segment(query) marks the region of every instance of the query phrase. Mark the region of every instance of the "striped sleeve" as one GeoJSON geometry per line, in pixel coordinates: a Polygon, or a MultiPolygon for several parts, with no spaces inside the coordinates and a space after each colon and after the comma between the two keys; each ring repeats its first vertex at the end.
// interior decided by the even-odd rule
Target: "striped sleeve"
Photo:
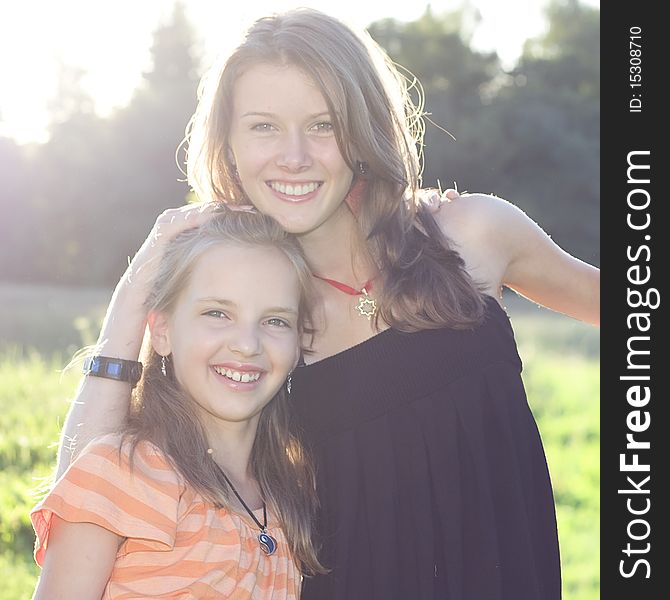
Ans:
{"type": "Polygon", "coordinates": [[[74,461],[48,494],[31,512],[31,520],[36,533],[35,560],[41,567],[48,546],[49,534],[53,514],[68,522],[86,522],[98,525],[123,537],[141,539],[147,549],[166,551],[172,549],[175,540],[180,496],[183,488],[180,478],[159,450],[147,442],[140,442],[134,454],[132,471],[129,464],[129,444],[124,444],[119,454],[120,436],[106,436],[91,443],[74,461]]]}

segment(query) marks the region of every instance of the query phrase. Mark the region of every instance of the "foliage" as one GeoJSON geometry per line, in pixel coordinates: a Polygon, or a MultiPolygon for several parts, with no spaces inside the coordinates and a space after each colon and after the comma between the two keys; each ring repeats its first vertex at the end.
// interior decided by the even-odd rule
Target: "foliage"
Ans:
{"type": "Polygon", "coordinates": [[[441,99],[454,113],[470,112],[474,106],[481,105],[480,90],[501,72],[498,57],[493,53],[484,54],[473,51],[464,37],[463,24],[463,14],[459,12],[435,15],[428,6],[424,15],[416,21],[406,23],[388,19],[373,23],[368,29],[372,37],[386,50],[396,63],[406,68],[419,80],[426,91],[439,94],[441,99]]]}
{"type": "Polygon", "coordinates": [[[503,87],[492,101],[488,111],[473,132],[476,137],[498,129],[507,143],[480,150],[479,157],[488,167],[487,181],[483,185],[511,198],[540,222],[555,238],[558,243],[589,262],[598,263],[600,177],[599,172],[599,84],[600,78],[599,55],[599,11],[584,7],[574,0],[555,1],[548,8],[548,31],[543,37],[527,42],[523,55],[509,77],[509,84],[503,87]]]}
{"type": "Polygon", "coordinates": [[[509,72],[504,72],[496,56],[474,52],[461,34],[463,13],[434,14],[429,10],[416,22],[408,23],[386,20],[373,24],[369,31],[389,52],[392,58],[418,76],[424,85],[429,123],[426,130],[424,183],[450,188],[455,181],[460,189],[499,195],[514,202],[536,220],[568,251],[593,264],[599,263],[599,12],[574,0],[554,0],[547,9],[548,27],[546,34],[528,42],[518,64],[509,72]]]}
{"type": "Polygon", "coordinates": [[[63,417],[68,407],[68,399],[72,397],[79,374],[74,372],[60,374],[64,361],[58,358],[46,359],[34,354],[17,351],[0,355],[0,429],[3,433],[0,439],[0,572],[7,575],[3,580],[3,598],[19,600],[30,596],[38,570],[31,559],[34,537],[28,516],[30,508],[36,503],[39,489],[48,481],[55,462],[55,447],[63,417]]]}
{"type": "Polygon", "coordinates": [[[78,87],[76,74],[64,69],[61,88],[65,93],[53,107],[54,117],[48,143],[34,148],[21,148],[0,139],[0,155],[3,180],[7,169],[9,194],[0,196],[0,209],[8,219],[1,227],[10,233],[6,239],[13,251],[0,256],[0,280],[28,282],[51,282],[92,285],[115,283],[126,267],[126,258],[137,250],[158,214],[167,207],[183,205],[187,191],[183,175],[176,163],[175,153],[196,103],[197,61],[193,54],[194,34],[185,17],[182,5],[177,3],[170,21],[156,30],[151,51],[153,68],[146,73],[130,104],[107,119],[100,118],[87,109],[89,103],[78,87]]]}
{"type": "Polygon", "coordinates": [[[524,380],[528,392],[530,405],[537,420],[545,448],[552,478],[561,547],[564,597],[573,600],[595,599],[599,597],[599,468],[599,371],[597,361],[585,362],[576,355],[556,356],[549,358],[526,360],[524,380]]]}

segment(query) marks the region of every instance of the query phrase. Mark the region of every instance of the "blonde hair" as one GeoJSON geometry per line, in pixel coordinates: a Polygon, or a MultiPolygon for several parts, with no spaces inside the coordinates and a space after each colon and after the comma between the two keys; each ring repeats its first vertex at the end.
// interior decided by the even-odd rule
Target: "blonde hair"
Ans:
{"type": "MultiPolygon", "coordinates": [[[[131,439],[133,452],[140,440],[148,440],[162,450],[188,483],[217,506],[229,508],[232,490],[213,460],[206,460],[210,444],[193,402],[182,389],[169,366],[168,377],[161,372],[161,357],[152,349],[148,347],[141,380],[134,392],[130,413],[124,428],[125,437],[131,439]]],[[[266,501],[278,516],[296,562],[306,574],[323,572],[313,542],[313,520],[317,505],[314,476],[310,462],[292,430],[288,399],[283,387],[262,410],[251,455],[251,469],[263,492],[266,501]]],[[[180,294],[188,282],[197,261],[210,248],[223,244],[275,248],[286,256],[298,274],[301,290],[299,309],[299,333],[310,332],[310,307],[312,303],[312,279],[298,243],[273,220],[259,213],[240,212],[223,208],[204,225],[184,232],[170,242],[158,270],[147,304],[149,310],[170,313],[174,310],[180,294]]]]}
{"type": "Polygon", "coordinates": [[[312,79],[319,88],[329,109],[341,155],[353,172],[358,173],[357,162],[366,164],[365,174],[357,175],[355,184],[363,180],[364,194],[356,215],[369,251],[382,275],[379,318],[399,329],[408,331],[449,326],[470,328],[481,321],[484,305],[481,294],[466,272],[461,257],[452,249],[432,216],[421,204],[418,197],[421,173],[420,151],[423,139],[422,94],[416,81],[417,104],[411,100],[407,80],[368,34],[358,35],[338,20],[313,9],[297,9],[286,13],[260,19],[249,29],[244,40],[230,55],[221,69],[214,68],[204,77],[199,90],[200,101],[188,130],[187,172],[190,185],[202,198],[215,199],[230,203],[248,203],[230,156],[229,146],[235,81],[250,67],[263,63],[295,66],[312,79]]]}

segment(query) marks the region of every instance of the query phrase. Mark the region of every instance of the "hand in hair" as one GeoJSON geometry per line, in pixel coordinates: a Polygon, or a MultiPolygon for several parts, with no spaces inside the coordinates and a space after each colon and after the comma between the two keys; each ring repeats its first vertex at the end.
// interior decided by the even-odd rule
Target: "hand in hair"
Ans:
{"type": "Polygon", "coordinates": [[[423,206],[427,207],[431,213],[437,213],[442,204],[459,198],[460,194],[457,189],[450,188],[440,192],[438,189],[428,188],[419,191],[419,199],[423,206]]]}
{"type": "Polygon", "coordinates": [[[159,215],[148,236],[130,263],[124,278],[126,284],[137,288],[136,284],[145,285],[152,280],[152,275],[162,256],[166,243],[184,231],[197,227],[208,220],[214,211],[221,210],[221,203],[207,203],[199,202],[172,209],[168,209],[159,215]]]}

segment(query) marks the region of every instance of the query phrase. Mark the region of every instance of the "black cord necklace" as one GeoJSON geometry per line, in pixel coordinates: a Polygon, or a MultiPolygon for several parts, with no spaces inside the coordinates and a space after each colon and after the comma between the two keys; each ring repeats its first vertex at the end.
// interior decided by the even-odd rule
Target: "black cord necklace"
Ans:
{"type": "Polygon", "coordinates": [[[237,498],[241,504],[259,528],[260,532],[258,538],[261,550],[268,556],[273,554],[277,548],[277,542],[274,537],[267,533],[267,519],[266,504],[264,500],[262,504],[263,512],[263,521],[262,525],[244,501],[234,486],[221,467],[215,462],[219,470],[237,498]]]}

